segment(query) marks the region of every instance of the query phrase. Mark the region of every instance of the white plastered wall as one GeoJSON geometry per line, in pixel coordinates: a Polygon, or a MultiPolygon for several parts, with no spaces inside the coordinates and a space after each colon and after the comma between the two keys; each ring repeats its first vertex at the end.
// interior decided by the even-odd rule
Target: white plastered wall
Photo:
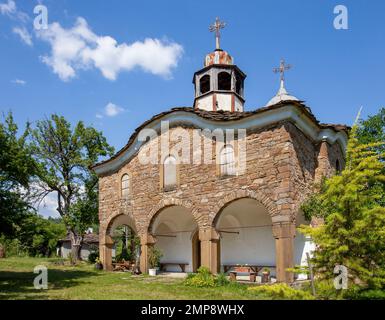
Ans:
{"type": "MultiPolygon", "coordinates": [[[[312,258],[312,253],[315,249],[314,243],[311,238],[304,235],[297,231],[296,236],[294,243],[294,264],[300,266],[308,266],[307,257],[307,252],[312,258]]],[[[297,224],[296,222],[297,227],[304,223],[306,225],[310,223],[305,220],[302,212],[299,212],[297,219],[297,224]]],[[[307,279],[307,274],[298,274],[298,280],[302,280],[307,279]]]]}
{"type": "MultiPolygon", "coordinates": [[[[224,265],[238,264],[242,265],[275,266],[275,240],[272,234],[272,221],[265,207],[255,200],[251,199],[239,199],[223,209],[215,227],[220,231],[221,237],[221,270],[224,265]],[[227,233],[229,232],[239,232],[237,233],[227,233]]],[[[271,268],[272,273],[274,276],[275,270],[271,268]]]]}
{"type": "MultiPolygon", "coordinates": [[[[183,263],[188,263],[185,270],[187,272],[193,272],[192,251],[192,236],[197,229],[197,225],[191,213],[185,208],[177,206],[173,206],[165,209],[156,217],[152,227],[152,231],[157,240],[155,245],[163,254],[160,262],[183,263]]],[[[181,270],[179,266],[167,266],[165,271],[176,272],[180,272],[181,270]]]]}

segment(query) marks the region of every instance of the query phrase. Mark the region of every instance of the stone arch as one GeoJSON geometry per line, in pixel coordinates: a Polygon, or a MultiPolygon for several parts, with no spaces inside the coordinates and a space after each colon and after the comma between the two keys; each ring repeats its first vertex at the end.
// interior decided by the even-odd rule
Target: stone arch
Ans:
{"type": "MultiPolygon", "coordinates": [[[[172,198],[168,198],[160,201],[153,209],[148,216],[142,232],[143,232],[142,252],[147,251],[149,247],[154,246],[162,252],[161,263],[167,263],[163,266],[163,270],[176,272],[181,270],[179,266],[167,265],[169,261],[183,261],[185,264],[181,271],[191,272],[196,271],[199,260],[197,248],[198,241],[197,237],[199,228],[197,217],[197,212],[191,202],[179,199],[172,198]]],[[[141,268],[146,271],[149,263],[145,259],[145,254],[143,255],[141,268]]]]}
{"type": "Polygon", "coordinates": [[[114,223],[118,220],[120,220],[121,224],[126,224],[133,229],[135,230],[133,231],[137,231],[137,228],[135,220],[133,216],[128,214],[118,214],[108,220],[109,221],[106,228],[106,232],[107,236],[112,230],[110,229],[112,228],[114,223]]]}
{"type": "Polygon", "coordinates": [[[244,189],[242,190],[234,191],[221,198],[215,205],[213,209],[213,214],[210,218],[210,225],[214,227],[217,220],[220,215],[221,211],[230,204],[235,201],[244,198],[250,198],[256,200],[265,206],[270,216],[272,217],[278,214],[278,211],[275,203],[267,196],[259,192],[254,191],[252,190],[244,189]]]}
{"type": "Polygon", "coordinates": [[[142,230],[138,231],[141,233],[146,234],[150,228],[151,224],[159,213],[165,209],[172,206],[178,206],[186,208],[192,215],[194,219],[198,226],[202,226],[202,217],[199,213],[197,208],[193,204],[191,201],[174,198],[165,198],[158,202],[158,203],[150,212],[148,216],[145,224],[142,230]]]}
{"type": "Polygon", "coordinates": [[[133,202],[133,200],[129,199],[121,199],[115,203],[117,203],[117,205],[111,211],[112,215],[107,214],[103,214],[103,216],[99,216],[100,226],[101,230],[104,225],[106,229],[112,220],[121,215],[127,215],[131,217],[135,222],[136,223],[134,215],[133,202]]]}
{"type": "Polygon", "coordinates": [[[219,234],[219,238],[217,242],[217,257],[216,261],[217,269],[226,272],[231,265],[240,264],[244,264],[270,267],[272,276],[276,277],[276,242],[273,231],[274,222],[273,219],[277,212],[277,208],[270,198],[260,193],[247,189],[243,189],[226,194],[221,201],[216,204],[216,214],[211,222],[212,228],[219,234]]]}
{"type": "Polygon", "coordinates": [[[134,230],[137,235],[137,224],[133,215],[129,214],[122,213],[119,209],[119,213],[113,215],[106,219],[105,224],[100,226],[99,235],[99,244],[100,258],[102,263],[105,270],[112,271],[112,253],[114,245],[114,241],[112,235],[113,228],[114,223],[117,223],[116,227],[122,225],[127,225],[134,230]]]}

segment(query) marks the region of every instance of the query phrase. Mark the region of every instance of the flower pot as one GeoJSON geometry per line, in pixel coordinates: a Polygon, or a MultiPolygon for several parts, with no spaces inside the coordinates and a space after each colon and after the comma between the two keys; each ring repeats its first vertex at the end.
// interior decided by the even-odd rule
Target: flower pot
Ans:
{"type": "Polygon", "coordinates": [[[262,277],[261,282],[264,283],[268,283],[270,279],[269,280],[270,276],[270,272],[262,272],[262,277]]]}
{"type": "Polygon", "coordinates": [[[153,268],[154,269],[149,269],[149,275],[152,276],[156,276],[157,274],[157,269],[153,268]]]}
{"type": "Polygon", "coordinates": [[[96,263],[95,265],[95,269],[98,270],[102,270],[103,269],[103,265],[100,263],[96,263]]]}

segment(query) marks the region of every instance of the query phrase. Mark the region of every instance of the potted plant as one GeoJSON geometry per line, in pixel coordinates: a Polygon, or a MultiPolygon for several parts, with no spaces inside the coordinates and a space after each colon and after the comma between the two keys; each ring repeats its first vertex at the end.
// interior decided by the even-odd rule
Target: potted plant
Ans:
{"type": "Polygon", "coordinates": [[[262,283],[268,283],[270,279],[270,269],[268,268],[263,268],[262,273],[262,283]]]}
{"type": "Polygon", "coordinates": [[[103,266],[98,256],[95,260],[95,269],[100,270],[104,269],[103,268],[103,266]]]}
{"type": "Polygon", "coordinates": [[[155,247],[150,247],[148,253],[149,273],[150,276],[156,276],[157,272],[158,269],[160,264],[160,260],[163,255],[159,249],[155,247]]]}

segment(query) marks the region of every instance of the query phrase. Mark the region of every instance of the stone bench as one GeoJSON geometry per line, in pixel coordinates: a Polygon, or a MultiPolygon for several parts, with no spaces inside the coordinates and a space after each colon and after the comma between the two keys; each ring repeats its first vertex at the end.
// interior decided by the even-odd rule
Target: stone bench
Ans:
{"type": "Polygon", "coordinates": [[[251,283],[256,281],[256,277],[260,271],[264,269],[265,268],[275,268],[275,266],[270,266],[250,265],[232,264],[228,264],[223,266],[224,268],[224,273],[229,272],[230,278],[230,280],[235,281],[238,273],[249,273],[251,283]]]}
{"type": "Polygon", "coordinates": [[[160,270],[164,271],[165,267],[168,266],[179,266],[181,268],[182,272],[185,272],[185,267],[189,265],[189,263],[173,262],[161,262],[160,265],[160,270]]]}
{"type": "MultiPolygon", "coordinates": [[[[236,271],[231,271],[229,272],[230,280],[232,281],[236,281],[238,272],[236,271]]],[[[250,282],[254,282],[256,281],[256,277],[257,273],[253,271],[249,271],[250,282]]]]}

